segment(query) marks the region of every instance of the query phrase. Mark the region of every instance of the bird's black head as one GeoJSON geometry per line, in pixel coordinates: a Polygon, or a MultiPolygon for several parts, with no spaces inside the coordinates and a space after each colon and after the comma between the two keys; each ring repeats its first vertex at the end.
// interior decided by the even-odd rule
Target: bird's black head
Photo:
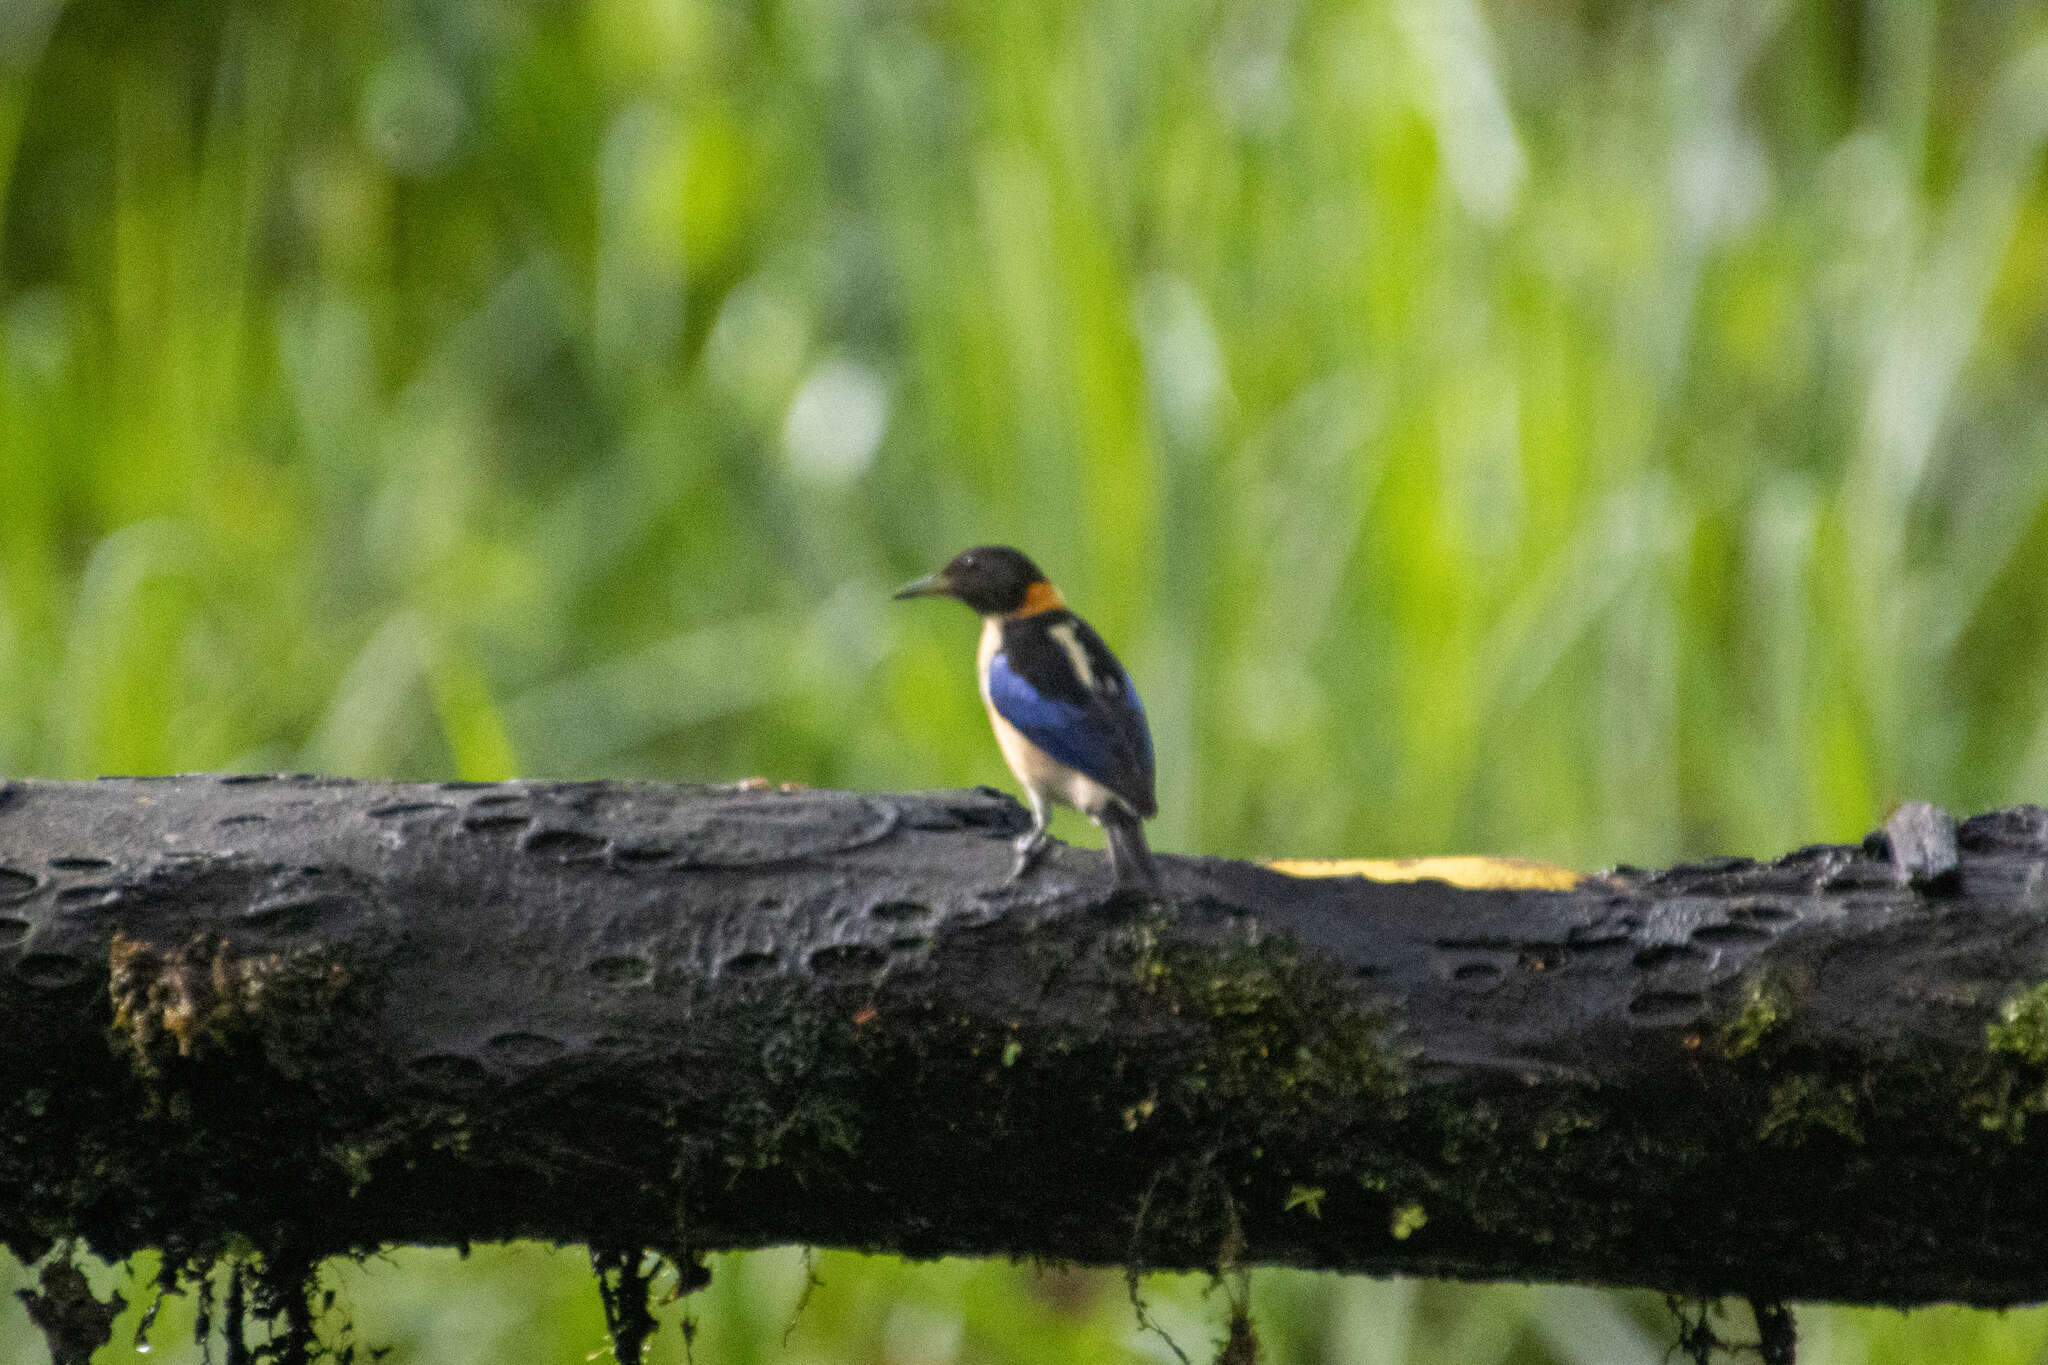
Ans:
{"type": "Polygon", "coordinates": [[[899,598],[926,596],[952,596],[982,615],[1016,614],[1058,605],[1058,597],[1036,565],[1023,553],[1006,546],[980,546],[963,551],[939,571],[907,585],[894,595],[899,598]]]}

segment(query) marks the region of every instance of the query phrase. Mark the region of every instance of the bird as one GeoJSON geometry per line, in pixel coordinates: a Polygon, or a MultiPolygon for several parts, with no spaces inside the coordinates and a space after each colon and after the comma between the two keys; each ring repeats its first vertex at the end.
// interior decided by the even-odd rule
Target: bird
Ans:
{"type": "Polygon", "coordinates": [[[980,691],[1001,752],[1029,799],[1033,824],[1016,842],[1011,881],[1023,878],[1046,847],[1049,805],[1059,803],[1078,809],[1103,830],[1107,839],[1113,885],[1117,890],[1158,891],[1157,872],[1143,833],[1143,822],[1156,814],[1154,750],[1143,705],[1126,671],[1096,631],[1072,611],[1033,561],[1014,547],[987,544],[964,550],[938,571],[904,585],[895,598],[954,597],[983,618],[977,664],[980,691]]]}

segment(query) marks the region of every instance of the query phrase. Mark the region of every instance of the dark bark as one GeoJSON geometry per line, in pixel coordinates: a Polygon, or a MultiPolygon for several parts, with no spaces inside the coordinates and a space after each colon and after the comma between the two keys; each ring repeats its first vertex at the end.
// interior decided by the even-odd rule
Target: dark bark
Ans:
{"type": "Polygon", "coordinates": [[[1161,857],[1167,902],[1108,901],[1102,854],[1056,847],[1026,882],[1005,882],[1021,811],[992,792],[874,795],[621,785],[396,786],[317,779],[191,778],[7,785],[0,806],[0,1238],[24,1257],[71,1236],[114,1258],[148,1246],[200,1260],[245,1237],[273,1271],[383,1244],[535,1237],[608,1249],[708,1250],[789,1242],[1172,1268],[1250,1262],[1475,1278],[1577,1280],[1756,1298],[2007,1304],[2048,1296],[2048,953],[2048,817],[2030,807],[1964,822],[1948,870],[1936,819],[1896,865],[1887,840],[1651,873],[1622,869],[1562,893],[1298,879],[1243,862],[1161,857]]]}
{"type": "Polygon", "coordinates": [[[45,1266],[39,1278],[40,1290],[17,1290],[31,1321],[45,1337],[53,1365],[90,1365],[94,1353],[111,1339],[113,1322],[126,1307],[126,1300],[116,1292],[104,1303],[94,1296],[83,1273],[70,1260],[54,1260],[45,1266]]]}

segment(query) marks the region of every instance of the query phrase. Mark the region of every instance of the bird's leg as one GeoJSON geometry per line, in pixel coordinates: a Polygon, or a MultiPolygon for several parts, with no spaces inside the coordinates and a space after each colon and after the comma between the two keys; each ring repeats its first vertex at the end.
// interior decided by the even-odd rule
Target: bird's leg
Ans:
{"type": "Polygon", "coordinates": [[[1033,817],[1031,828],[1014,842],[1016,859],[1009,879],[1015,882],[1026,874],[1049,843],[1046,806],[1043,797],[1034,789],[1027,787],[1026,791],[1033,817]]]}

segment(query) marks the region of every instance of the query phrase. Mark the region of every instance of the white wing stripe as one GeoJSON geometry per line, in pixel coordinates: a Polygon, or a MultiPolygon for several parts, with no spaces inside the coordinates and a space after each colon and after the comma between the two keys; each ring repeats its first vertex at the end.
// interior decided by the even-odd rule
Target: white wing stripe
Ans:
{"type": "Polygon", "coordinates": [[[1097,690],[1094,673],[1086,651],[1078,639],[1076,625],[1071,621],[1065,621],[1048,627],[1047,632],[1063,649],[1068,656],[1076,675],[1086,690],[1093,692],[1097,690]]]}

